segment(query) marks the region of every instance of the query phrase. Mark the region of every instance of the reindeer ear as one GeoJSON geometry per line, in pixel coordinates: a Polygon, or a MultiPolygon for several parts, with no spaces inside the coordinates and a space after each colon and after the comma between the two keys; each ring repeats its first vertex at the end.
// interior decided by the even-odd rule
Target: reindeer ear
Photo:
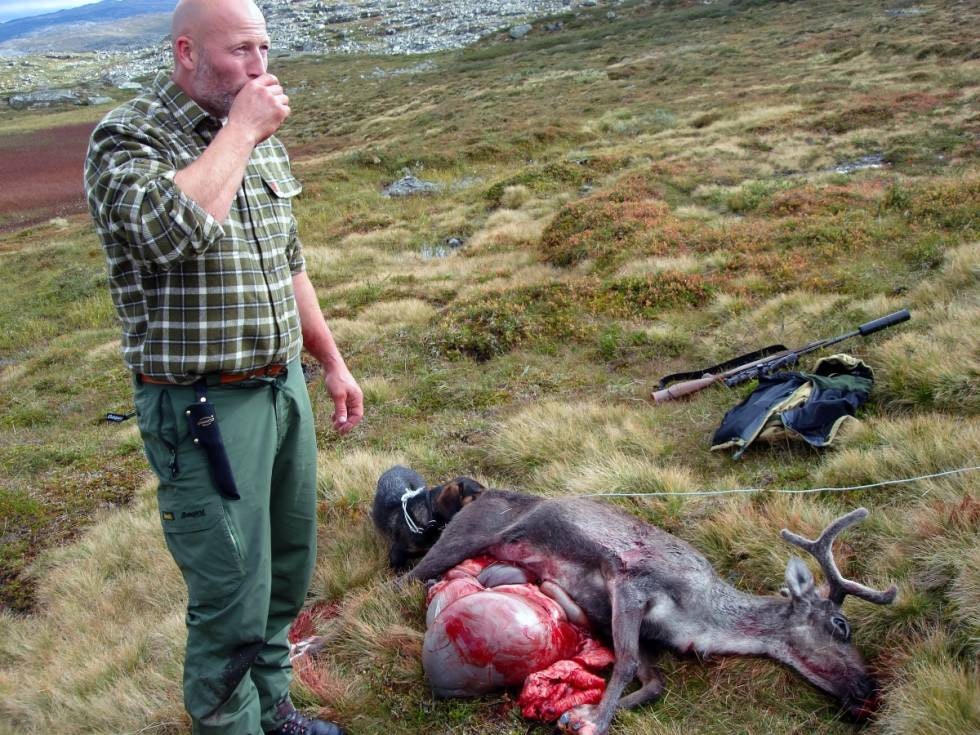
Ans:
{"type": "Polygon", "coordinates": [[[794,556],[789,559],[786,569],[785,575],[786,587],[791,598],[795,600],[804,598],[812,595],[814,588],[814,579],[809,569],[802,560],[794,556]]]}

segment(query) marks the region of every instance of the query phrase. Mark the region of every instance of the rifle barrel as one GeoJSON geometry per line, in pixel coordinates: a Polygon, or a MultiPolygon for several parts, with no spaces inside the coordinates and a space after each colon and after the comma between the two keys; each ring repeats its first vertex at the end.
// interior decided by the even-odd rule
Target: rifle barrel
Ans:
{"type": "Polygon", "coordinates": [[[906,308],[859,326],[857,331],[863,336],[866,336],[887,327],[906,321],[910,319],[910,311],[906,308]]]}

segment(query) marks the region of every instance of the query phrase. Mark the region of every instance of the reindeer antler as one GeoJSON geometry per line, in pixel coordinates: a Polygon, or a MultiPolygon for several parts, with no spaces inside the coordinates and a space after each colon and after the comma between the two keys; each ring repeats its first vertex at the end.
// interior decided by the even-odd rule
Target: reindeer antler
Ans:
{"type": "Polygon", "coordinates": [[[868,510],[862,507],[854,510],[838,518],[827,527],[816,540],[809,540],[786,529],[781,530],[782,539],[808,552],[819,562],[829,585],[829,599],[839,606],[848,594],[878,604],[889,604],[894,601],[898,588],[894,584],[884,591],[878,591],[844,578],[836,565],[832,551],[832,545],[835,538],[842,530],[861,521],[868,516],[868,510]]]}

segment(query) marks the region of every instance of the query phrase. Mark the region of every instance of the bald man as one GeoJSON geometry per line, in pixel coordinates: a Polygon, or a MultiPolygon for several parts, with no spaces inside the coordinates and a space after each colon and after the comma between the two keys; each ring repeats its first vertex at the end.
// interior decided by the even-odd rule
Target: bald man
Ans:
{"type": "Polygon", "coordinates": [[[332,426],[344,435],[361,421],[364,400],[325,323],[307,273],[290,201],[302,188],[291,172],[284,146],[273,136],[290,113],[289,100],[277,78],[267,72],[269,41],[263,16],[251,0],[181,0],[173,15],[174,72],[158,75],[147,92],[109,113],[92,134],[85,170],[88,205],[106,253],[111,294],[122,323],[122,355],[132,374],[138,418],[147,458],[159,481],[157,495],[165,541],[186,582],[188,593],[184,699],[196,733],[238,735],[338,735],[338,726],[302,716],[291,704],[287,632],[307,593],[315,560],[317,461],[313,416],[299,358],[303,347],[322,364],[326,387],[334,405],[332,426]]]}

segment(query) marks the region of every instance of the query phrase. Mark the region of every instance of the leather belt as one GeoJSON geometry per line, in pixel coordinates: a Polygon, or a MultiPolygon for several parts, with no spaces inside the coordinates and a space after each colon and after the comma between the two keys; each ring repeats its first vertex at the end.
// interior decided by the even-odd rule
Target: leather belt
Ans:
{"type": "MultiPolygon", "coordinates": [[[[239,373],[228,373],[224,372],[207,374],[201,377],[205,379],[209,385],[219,385],[236,383],[256,378],[276,377],[286,372],[286,366],[282,364],[271,364],[266,366],[239,373]]],[[[136,376],[141,383],[161,385],[178,385],[172,381],[155,377],[140,373],[136,376]]]]}

